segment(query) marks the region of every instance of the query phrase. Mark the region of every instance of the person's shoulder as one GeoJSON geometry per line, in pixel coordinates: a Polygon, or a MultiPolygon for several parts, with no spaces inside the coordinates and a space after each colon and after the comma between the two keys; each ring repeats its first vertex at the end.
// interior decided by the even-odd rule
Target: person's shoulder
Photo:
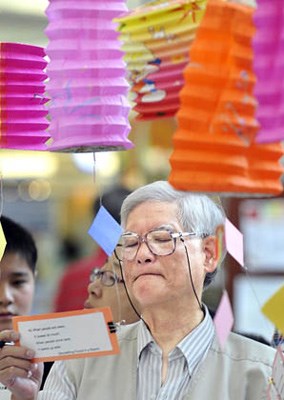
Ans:
{"type": "Polygon", "coordinates": [[[236,333],[231,332],[229,336],[223,349],[221,349],[216,340],[214,345],[212,346],[214,350],[236,361],[249,361],[253,362],[262,363],[269,366],[272,366],[276,351],[271,347],[258,341],[236,333]]]}

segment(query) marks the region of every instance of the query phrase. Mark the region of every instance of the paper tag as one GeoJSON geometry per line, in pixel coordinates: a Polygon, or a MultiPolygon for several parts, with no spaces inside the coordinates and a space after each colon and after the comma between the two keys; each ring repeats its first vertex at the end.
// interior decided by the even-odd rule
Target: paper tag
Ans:
{"type": "Polygon", "coordinates": [[[224,348],[227,339],[231,331],[233,325],[234,319],[232,310],[229,298],[227,291],[224,291],[220,302],[215,314],[214,321],[215,328],[218,339],[221,347],[224,348]]]}
{"type": "Polygon", "coordinates": [[[273,365],[273,374],[272,376],[275,387],[280,399],[284,399],[284,355],[281,350],[280,346],[278,346],[273,365]]]}
{"type": "Polygon", "coordinates": [[[232,257],[243,267],[244,267],[244,262],[243,241],[243,236],[241,232],[227,219],[226,218],[225,225],[225,238],[226,246],[227,250],[232,257]]]}
{"type": "Polygon", "coordinates": [[[0,400],[10,400],[11,396],[11,392],[3,385],[0,382],[0,400]]]}
{"type": "Polygon", "coordinates": [[[113,321],[111,311],[109,307],[75,311],[56,313],[52,313],[33,316],[21,316],[13,318],[13,328],[21,334],[19,345],[24,346],[32,349],[36,352],[35,361],[50,361],[77,358],[109,355],[119,353],[119,347],[116,334],[110,332],[108,323],[113,321]]]}

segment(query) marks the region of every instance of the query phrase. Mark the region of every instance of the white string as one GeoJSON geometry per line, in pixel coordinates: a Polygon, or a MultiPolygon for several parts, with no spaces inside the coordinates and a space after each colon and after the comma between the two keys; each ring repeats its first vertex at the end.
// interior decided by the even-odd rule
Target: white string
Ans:
{"type": "MultiPolygon", "coordinates": [[[[253,284],[252,279],[253,281],[251,274],[250,276],[249,269],[246,267],[244,267],[246,272],[247,279],[253,295],[255,299],[260,311],[261,311],[262,307],[262,305],[259,299],[256,291],[253,284]]],[[[270,326],[268,321],[265,317],[264,319],[264,322],[266,326],[268,333],[270,330],[270,326]]]]}
{"type": "MultiPolygon", "coordinates": [[[[113,321],[118,324],[119,320],[121,324],[122,322],[122,314],[121,299],[119,291],[119,286],[118,288],[119,283],[117,281],[114,286],[115,286],[117,302],[118,304],[118,321],[113,321]]],[[[113,260],[111,263],[111,268],[114,274],[117,275],[118,275],[116,270],[115,267],[113,260]]],[[[111,260],[111,257],[108,259],[111,260]]],[[[122,275],[121,278],[123,279],[122,275]]]]}

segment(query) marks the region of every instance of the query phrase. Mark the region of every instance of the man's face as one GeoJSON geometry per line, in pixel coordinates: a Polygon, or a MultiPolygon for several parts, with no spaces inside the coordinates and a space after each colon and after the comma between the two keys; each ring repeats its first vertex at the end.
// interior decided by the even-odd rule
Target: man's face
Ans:
{"type": "Polygon", "coordinates": [[[35,281],[33,273],[22,256],[17,253],[5,253],[0,263],[0,331],[7,329],[12,329],[12,317],[19,315],[26,315],[30,313],[32,307],[35,285],[35,281]]]}
{"type": "MultiPolygon", "coordinates": [[[[132,307],[128,299],[123,282],[118,282],[113,285],[109,287],[103,285],[101,279],[99,278],[90,283],[88,287],[88,298],[85,303],[85,308],[94,308],[110,306],[114,321],[117,322],[124,320],[128,323],[132,323],[138,320],[138,317],[132,307]]],[[[105,272],[106,270],[113,271],[121,279],[121,274],[118,261],[114,255],[111,256],[100,270],[105,272]]]]}
{"type": "MultiPolygon", "coordinates": [[[[137,301],[141,308],[142,312],[149,306],[157,305],[164,306],[183,306],[187,308],[191,305],[197,306],[190,280],[188,264],[184,244],[177,238],[175,253],[167,256],[159,256],[152,254],[145,243],[142,243],[133,261],[124,261],[123,266],[126,284],[131,294],[137,301]]],[[[138,206],[128,215],[125,232],[134,232],[140,235],[144,235],[151,230],[163,227],[169,228],[174,232],[183,232],[184,230],[177,218],[177,205],[170,203],[146,202],[138,206]]],[[[201,296],[205,272],[204,265],[206,257],[202,240],[198,238],[184,238],[187,247],[195,289],[200,298],[201,296]]]]}

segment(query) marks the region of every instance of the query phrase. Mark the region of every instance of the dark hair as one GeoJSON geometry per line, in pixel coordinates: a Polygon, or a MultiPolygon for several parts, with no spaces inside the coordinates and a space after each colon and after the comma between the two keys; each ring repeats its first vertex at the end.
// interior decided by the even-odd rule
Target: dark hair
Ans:
{"type": "Polygon", "coordinates": [[[32,272],[34,273],[35,271],[37,259],[37,250],[34,239],[28,230],[8,217],[2,215],[0,220],[5,237],[7,244],[6,243],[5,253],[17,253],[21,255],[26,261],[32,272]]]}
{"type": "Polygon", "coordinates": [[[110,189],[105,192],[101,197],[96,198],[94,203],[93,208],[94,215],[96,215],[99,210],[101,205],[104,206],[117,222],[120,223],[120,211],[122,203],[127,196],[132,192],[125,187],[117,185],[110,189]]]}

